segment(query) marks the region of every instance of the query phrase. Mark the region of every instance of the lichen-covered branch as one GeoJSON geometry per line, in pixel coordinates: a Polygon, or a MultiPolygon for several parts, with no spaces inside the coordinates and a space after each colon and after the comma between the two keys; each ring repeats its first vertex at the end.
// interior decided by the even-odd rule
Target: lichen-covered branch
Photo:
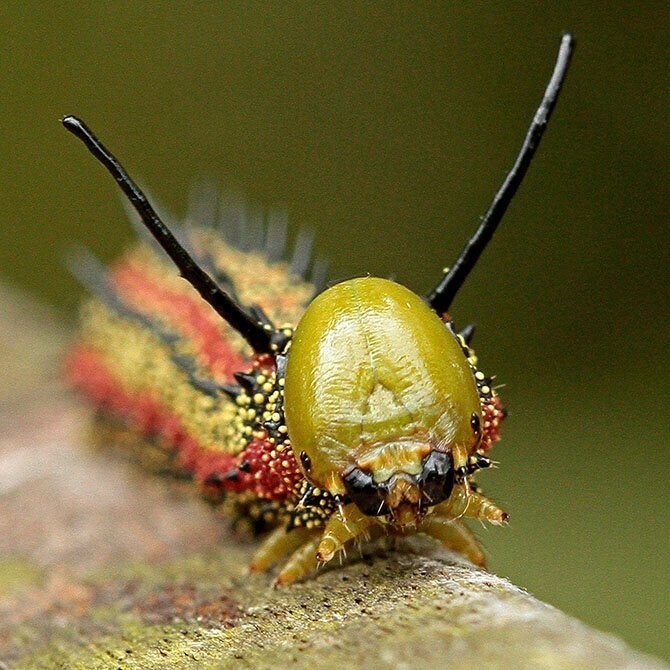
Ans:
{"type": "Polygon", "coordinates": [[[634,652],[617,639],[593,630],[501,579],[415,538],[398,550],[383,549],[342,568],[336,567],[310,582],[273,590],[270,577],[245,574],[253,543],[233,535],[225,522],[183,482],[147,476],[114,454],[90,449],[85,438],[86,415],[54,381],[55,359],[42,353],[57,340],[57,331],[44,315],[0,292],[0,320],[12,319],[13,329],[0,322],[0,365],[21,393],[0,393],[0,667],[33,668],[354,668],[662,668],[662,663],[634,652]]]}

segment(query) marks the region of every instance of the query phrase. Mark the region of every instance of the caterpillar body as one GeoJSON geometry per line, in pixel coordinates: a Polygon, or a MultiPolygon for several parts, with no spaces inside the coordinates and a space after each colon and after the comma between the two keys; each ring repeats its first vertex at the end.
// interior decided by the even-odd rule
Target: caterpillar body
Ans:
{"type": "Polygon", "coordinates": [[[478,471],[489,466],[488,451],[497,440],[505,413],[490,379],[479,368],[471,343],[472,327],[458,331],[448,311],[456,293],[492,235],[527,168],[558,97],[573,48],[572,36],[564,35],[551,80],[515,164],[471,240],[431,294],[424,299],[390,280],[364,276],[326,287],[319,267],[307,278],[310,257],[309,242],[299,242],[290,263],[282,257],[286,229],[282,220],[252,226],[246,237],[230,238],[241,218],[239,209],[220,217],[223,227],[212,225],[216,199],[203,199],[182,225],[167,226],[119,163],[81,120],[71,116],[62,120],[66,128],[81,139],[115,178],[131,204],[141,228],[152,233],[108,269],[83,252],[72,266],[92,294],[82,309],[82,329],[67,359],[67,375],[100,409],[171,452],[179,468],[189,473],[206,496],[258,524],[273,529],[252,560],[251,569],[265,570],[284,562],[276,582],[285,584],[307,577],[348,547],[384,534],[426,533],[480,565],[485,563],[481,547],[462,519],[466,516],[502,525],[508,515],[479,490],[473,479],[478,471]],[[180,271],[178,277],[165,253],[180,271]]]}

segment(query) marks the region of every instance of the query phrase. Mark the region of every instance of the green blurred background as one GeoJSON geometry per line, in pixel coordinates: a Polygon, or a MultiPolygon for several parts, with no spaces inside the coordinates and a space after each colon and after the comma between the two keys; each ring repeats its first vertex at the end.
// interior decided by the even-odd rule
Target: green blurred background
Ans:
{"type": "Polygon", "coordinates": [[[213,175],[224,187],[240,189],[253,204],[287,206],[296,230],[303,224],[317,231],[318,251],[330,258],[336,275],[391,274],[420,293],[429,289],[474,228],[514,156],[552,68],[560,32],[569,28],[579,40],[573,68],[544,144],[494,243],[464,288],[452,311],[459,322],[477,322],[476,344],[484,370],[498,375],[511,416],[495,456],[502,466],[479,479],[512,513],[510,529],[481,531],[494,569],[551,603],[648,651],[668,656],[668,328],[668,236],[667,205],[667,3],[589,3],[415,2],[411,3],[73,2],[8,2],[0,6],[0,81],[2,86],[0,279],[28,288],[71,318],[81,292],[62,266],[62,254],[72,243],[84,244],[108,260],[133,238],[110,178],[57,122],[66,113],[79,113],[168,207],[183,213],[190,184],[200,175],[213,175]]]}

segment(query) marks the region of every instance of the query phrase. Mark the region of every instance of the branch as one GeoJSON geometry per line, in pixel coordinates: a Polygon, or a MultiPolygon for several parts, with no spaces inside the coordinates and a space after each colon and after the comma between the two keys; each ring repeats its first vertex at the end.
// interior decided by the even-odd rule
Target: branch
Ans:
{"type": "Polygon", "coordinates": [[[114,454],[87,449],[82,438],[86,414],[47,378],[48,364],[31,365],[35,345],[46,333],[56,341],[56,327],[24,301],[17,302],[0,291],[0,338],[16,335],[17,329],[6,329],[2,319],[23,315],[21,340],[0,363],[10,379],[22,379],[23,398],[0,394],[0,664],[18,668],[279,668],[290,667],[347,668],[662,668],[662,663],[631,650],[622,641],[594,630],[543,603],[502,578],[479,570],[416,536],[400,551],[377,552],[346,567],[333,569],[307,583],[274,591],[267,576],[247,576],[244,569],[254,545],[232,537],[225,522],[182,482],[146,476],[114,454]]]}

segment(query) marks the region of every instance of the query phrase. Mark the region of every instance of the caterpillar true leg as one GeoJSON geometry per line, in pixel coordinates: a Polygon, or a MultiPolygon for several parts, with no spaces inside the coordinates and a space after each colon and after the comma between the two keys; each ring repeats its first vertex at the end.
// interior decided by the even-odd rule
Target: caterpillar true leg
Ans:
{"type": "Polygon", "coordinates": [[[490,522],[495,525],[503,525],[509,520],[509,514],[496,505],[494,502],[479,492],[470,492],[468,499],[468,504],[464,516],[490,522]]]}
{"type": "Polygon", "coordinates": [[[328,520],[318,545],[317,557],[320,562],[328,562],[340,551],[344,548],[345,544],[360,537],[365,535],[369,528],[379,522],[376,518],[364,515],[353,503],[343,507],[342,513],[338,512],[328,520]]]}
{"type": "Polygon", "coordinates": [[[446,547],[464,555],[473,563],[481,567],[485,567],[486,559],[478,541],[470,529],[461,520],[451,520],[440,516],[436,514],[432,514],[424,519],[418,530],[438,540],[446,547]]]}
{"type": "Polygon", "coordinates": [[[315,571],[320,563],[317,557],[317,548],[321,538],[318,536],[309,540],[294,552],[284,566],[274,582],[277,586],[290,584],[306,577],[315,571]]]}
{"type": "Polygon", "coordinates": [[[262,572],[267,570],[295,552],[316,534],[318,534],[318,530],[304,528],[296,528],[288,532],[283,526],[274,530],[264,541],[254,555],[249,567],[252,572],[262,572]]]}

